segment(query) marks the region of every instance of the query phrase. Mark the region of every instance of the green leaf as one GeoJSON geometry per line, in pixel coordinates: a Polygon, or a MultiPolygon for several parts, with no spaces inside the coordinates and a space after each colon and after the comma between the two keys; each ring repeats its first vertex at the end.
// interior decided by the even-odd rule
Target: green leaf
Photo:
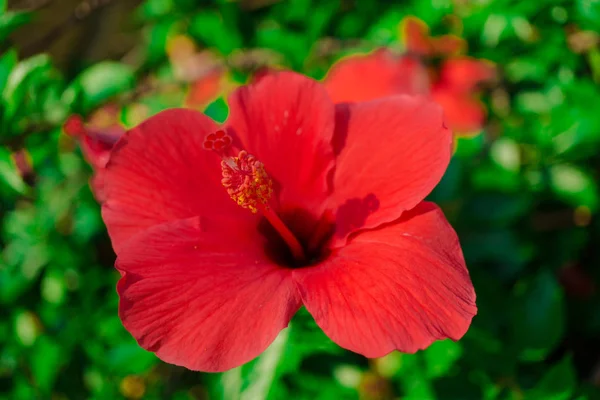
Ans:
{"type": "Polygon", "coordinates": [[[506,35],[509,25],[509,20],[506,15],[498,14],[492,14],[488,16],[481,32],[481,41],[488,47],[496,47],[501,40],[506,35]]]}
{"type": "Polygon", "coordinates": [[[30,380],[24,375],[18,375],[14,381],[13,386],[14,387],[13,392],[13,399],[32,399],[39,395],[37,394],[34,388],[31,384],[30,380]]]}
{"type": "Polygon", "coordinates": [[[552,108],[552,104],[546,93],[539,91],[532,91],[530,92],[522,92],[518,93],[515,99],[516,107],[521,111],[525,113],[540,114],[548,113],[552,108]]]}
{"type": "Polygon", "coordinates": [[[0,94],[3,93],[5,87],[7,83],[9,75],[17,63],[17,54],[16,50],[12,49],[0,56],[0,94]]]}
{"type": "Polygon", "coordinates": [[[469,159],[482,152],[485,144],[485,137],[483,134],[479,134],[471,137],[456,137],[456,147],[455,156],[459,158],[469,158],[469,159]]]}
{"type": "Polygon", "coordinates": [[[535,387],[527,393],[526,399],[564,400],[568,400],[572,398],[572,394],[576,390],[577,384],[577,380],[576,373],[571,356],[566,356],[558,363],[548,370],[535,387]]]}
{"type": "Polygon", "coordinates": [[[554,109],[551,115],[552,129],[552,144],[556,153],[566,160],[578,160],[588,158],[597,154],[600,149],[600,117],[593,107],[588,106],[600,102],[600,95],[597,89],[597,84],[589,79],[579,79],[570,83],[565,89],[564,103],[554,109]]]}
{"type": "Polygon", "coordinates": [[[50,393],[59,372],[60,365],[67,361],[65,351],[61,348],[60,344],[46,336],[41,336],[36,342],[32,354],[31,367],[33,376],[37,386],[44,393],[50,393]]]}
{"type": "Polygon", "coordinates": [[[77,206],[73,216],[73,238],[81,243],[86,243],[96,234],[101,231],[103,226],[99,210],[96,204],[85,203],[83,202],[77,206]]]}
{"type": "Polygon", "coordinates": [[[575,8],[578,16],[586,28],[596,28],[600,27],[600,0],[575,0],[575,8]]]}
{"type": "Polygon", "coordinates": [[[511,324],[513,343],[519,351],[521,359],[525,361],[539,361],[552,351],[562,338],[565,327],[565,306],[562,289],[552,274],[544,271],[528,281],[521,281],[516,285],[514,298],[515,306],[511,324]]]}
{"type": "Polygon", "coordinates": [[[550,184],[551,188],[558,198],[575,207],[584,206],[593,212],[597,210],[600,202],[598,190],[598,186],[594,178],[584,170],[574,165],[562,164],[558,164],[550,167],[550,184]]]}
{"type": "Polygon", "coordinates": [[[593,78],[596,83],[600,82],[600,50],[597,49],[593,49],[589,51],[588,55],[588,59],[592,72],[593,78]]]}
{"type": "Polygon", "coordinates": [[[546,78],[547,70],[544,64],[540,63],[538,59],[525,57],[512,60],[507,64],[505,68],[508,79],[513,82],[518,82],[526,80],[530,80],[538,82],[542,82],[546,78]]]}
{"type": "Polygon", "coordinates": [[[179,24],[177,19],[173,18],[165,18],[149,27],[144,31],[145,36],[147,59],[147,63],[154,65],[165,59],[168,39],[179,30],[178,28],[179,24]]]}
{"type": "Polygon", "coordinates": [[[389,44],[395,41],[399,41],[400,30],[398,28],[399,21],[401,21],[404,14],[397,10],[390,10],[383,15],[379,20],[372,24],[365,38],[379,44],[389,44]]]}
{"type": "Polygon", "coordinates": [[[125,344],[122,344],[111,349],[106,356],[108,364],[112,370],[116,372],[120,375],[140,374],[148,370],[159,361],[154,354],[145,350],[138,346],[135,342],[132,341],[125,344]]]}
{"type": "Polygon", "coordinates": [[[0,193],[6,193],[8,191],[21,194],[25,193],[27,189],[27,186],[21,177],[11,157],[11,153],[5,148],[0,148],[0,193]]]}
{"type": "Polygon", "coordinates": [[[482,224],[498,226],[506,226],[513,223],[528,212],[532,203],[532,198],[525,193],[506,194],[502,193],[486,192],[488,193],[478,193],[468,199],[463,208],[463,218],[472,220],[473,224],[481,225],[482,224]]]}
{"type": "Polygon", "coordinates": [[[58,124],[65,118],[68,111],[61,98],[64,87],[64,81],[58,70],[54,69],[47,55],[38,55],[18,63],[12,70],[2,92],[2,98],[5,104],[5,113],[3,122],[4,128],[2,133],[7,137],[16,136],[28,129],[32,131],[50,124],[58,124]]]}
{"type": "Polygon", "coordinates": [[[78,77],[72,86],[67,91],[66,96],[70,99],[77,99],[79,105],[84,113],[88,112],[106,102],[110,99],[133,88],[136,82],[134,70],[129,66],[118,62],[105,61],[94,65],[83,71],[78,77]]]}
{"type": "Polygon", "coordinates": [[[472,171],[471,176],[472,183],[475,188],[480,191],[485,191],[504,192],[508,193],[520,191],[522,186],[521,176],[513,171],[509,171],[494,164],[482,164],[472,171]]]}
{"type": "Polygon", "coordinates": [[[521,165],[520,149],[518,143],[509,138],[500,138],[493,143],[490,149],[490,159],[498,166],[508,171],[515,172],[519,172],[521,165]]]}
{"type": "Polygon", "coordinates": [[[190,26],[190,34],[203,42],[209,47],[214,47],[222,54],[227,55],[237,49],[241,48],[243,44],[242,38],[237,30],[237,26],[230,26],[219,13],[210,11],[203,11],[196,14],[192,19],[190,26]]]}
{"type": "Polygon", "coordinates": [[[296,0],[289,2],[282,7],[280,9],[283,15],[282,20],[288,23],[301,23],[305,21],[308,17],[311,12],[311,0],[296,0]]]}
{"type": "Polygon", "coordinates": [[[505,277],[512,277],[520,272],[533,255],[533,250],[527,242],[518,240],[517,233],[511,230],[505,229],[497,229],[491,230],[486,229],[482,230],[477,230],[465,236],[462,241],[464,253],[468,264],[475,263],[492,263],[498,266],[498,274],[505,277]]]}
{"type": "Polygon", "coordinates": [[[165,16],[172,12],[174,7],[173,0],[146,0],[143,4],[138,11],[142,18],[147,19],[155,19],[160,17],[165,16]]]}
{"type": "Polygon", "coordinates": [[[413,9],[411,10],[413,14],[418,16],[424,20],[429,26],[435,27],[439,23],[442,18],[450,13],[452,9],[452,0],[436,0],[424,2],[422,1],[417,1],[413,2],[413,9]]]}
{"type": "Polygon", "coordinates": [[[452,367],[461,356],[462,354],[462,345],[449,339],[441,341],[437,341],[424,351],[424,355],[427,375],[432,378],[435,378],[447,375],[452,367]]]}
{"type": "Polygon", "coordinates": [[[5,119],[11,119],[28,99],[26,97],[30,95],[28,82],[35,76],[52,68],[51,60],[48,55],[41,54],[19,62],[12,70],[8,78],[2,93],[2,99],[6,105],[5,114],[5,119]]]}
{"type": "Polygon", "coordinates": [[[269,25],[261,28],[257,33],[257,41],[259,46],[269,48],[281,53],[286,56],[294,68],[301,68],[308,56],[310,48],[310,44],[305,36],[301,34],[276,25],[269,25]]]}
{"type": "Polygon", "coordinates": [[[41,328],[39,318],[33,313],[29,311],[20,311],[15,314],[14,321],[14,328],[16,337],[20,343],[22,345],[26,347],[32,346],[36,341],[40,334],[41,328]]]}
{"type": "Polygon", "coordinates": [[[218,98],[218,99],[209,104],[204,111],[205,114],[210,117],[214,120],[220,123],[224,123],[227,118],[229,111],[227,104],[223,98],[218,98]]]}
{"type": "Polygon", "coordinates": [[[335,2],[322,2],[312,8],[310,18],[304,21],[308,24],[307,31],[307,36],[316,41],[322,36],[330,24],[338,6],[335,2]]]}
{"type": "Polygon", "coordinates": [[[409,400],[431,400],[435,399],[435,394],[432,386],[432,382],[429,378],[425,369],[422,356],[419,352],[416,354],[402,354],[402,367],[399,373],[402,384],[402,388],[406,395],[401,398],[409,400]]]}

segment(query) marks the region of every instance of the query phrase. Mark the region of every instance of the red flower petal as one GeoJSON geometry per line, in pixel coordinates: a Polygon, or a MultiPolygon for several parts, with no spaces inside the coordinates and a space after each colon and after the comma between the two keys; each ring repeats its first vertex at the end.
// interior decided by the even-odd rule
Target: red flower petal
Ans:
{"type": "Polygon", "coordinates": [[[430,30],[426,23],[419,19],[418,18],[409,16],[409,17],[404,18],[400,24],[400,29],[406,51],[412,53],[424,56],[428,56],[434,54],[434,48],[430,34],[430,30]]]}
{"type": "Polygon", "coordinates": [[[295,284],[291,278],[291,270],[278,267],[266,258],[263,248],[264,239],[260,234],[248,235],[238,228],[238,221],[231,223],[221,219],[191,218],[150,228],[123,248],[117,260],[117,267],[124,274],[118,285],[120,300],[119,313],[124,325],[143,348],[154,352],[164,361],[196,370],[216,372],[233,368],[251,360],[265,350],[287,324],[300,305],[300,298],[295,284]]]}
{"type": "Polygon", "coordinates": [[[334,157],[331,147],[334,125],[334,107],[321,85],[315,81],[301,75],[290,72],[276,72],[262,76],[255,83],[239,88],[229,97],[230,115],[227,123],[241,142],[241,146],[264,164],[267,171],[279,186],[279,200],[283,208],[300,208],[306,210],[314,210],[317,215],[329,192],[326,177],[333,165],[334,157]]]}
{"type": "Polygon", "coordinates": [[[93,131],[91,127],[88,131],[90,133],[80,138],[80,145],[86,161],[91,165],[94,170],[104,169],[109,160],[111,151],[119,137],[125,133],[125,129],[121,128],[119,131],[115,130],[109,132],[93,131]],[[115,138],[112,142],[108,137],[115,138]],[[105,136],[105,140],[101,139],[105,136]]]}
{"type": "Polygon", "coordinates": [[[486,117],[486,110],[483,103],[472,95],[453,90],[445,86],[435,86],[432,92],[432,99],[443,108],[445,119],[449,126],[457,136],[472,135],[480,132],[484,124],[486,117]]]}
{"type": "Polygon", "coordinates": [[[438,81],[440,85],[444,85],[455,91],[462,93],[469,93],[473,92],[478,84],[494,79],[495,75],[495,67],[491,62],[464,57],[449,59],[443,64],[438,81]]]}
{"type": "Polygon", "coordinates": [[[426,197],[443,176],[450,159],[452,148],[452,133],[444,126],[441,107],[423,98],[396,96],[365,103],[338,107],[334,148],[342,148],[336,163],[332,209],[337,209],[336,222],[336,240],[342,244],[349,233],[361,228],[373,227],[397,219],[403,211],[411,209],[426,197]]]}
{"type": "Polygon", "coordinates": [[[114,145],[125,132],[125,129],[117,122],[116,115],[112,122],[101,125],[98,124],[98,119],[110,112],[104,109],[100,109],[90,118],[90,122],[86,125],[81,117],[77,115],[73,115],[68,118],[64,125],[64,129],[65,133],[78,139],[83,153],[86,160],[95,170],[104,168],[110,157],[110,152],[114,145]]]}
{"type": "Polygon", "coordinates": [[[399,221],[383,228],[358,234],[348,245],[335,251],[327,260],[315,267],[294,270],[294,279],[298,282],[304,304],[326,334],[340,346],[369,357],[380,357],[394,350],[411,353],[429,346],[433,341],[448,338],[458,340],[463,336],[476,312],[475,295],[456,235],[439,208],[431,203],[422,203],[413,210],[404,214],[399,221]]]}
{"type": "Polygon", "coordinates": [[[203,149],[204,137],[218,129],[211,119],[196,111],[181,109],[172,109],[157,114],[127,133],[115,146],[104,176],[106,200],[103,205],[103,217],[111,237],[114,249],[118,252],[124,243],[135,234],[151,226],[165,222],[199,215],[228,214],[244,217],[247,213],[232,201],[221,184],[220,158],[212,152],[203,149]]]}
{"type": "Polygon", "coordinates": [[[90,186],[93,194],[97,202],[101,205],[106,199],[104,188],[104,175],[105,169],[98,169],[90,179],[90,186]]]}
{"type": "Polygon", "coordinates": [[[443,35],[439,37],[432,40],[432,43],[436,53],[442,55],[450,55],[462,53],[466,51],[467,47],[467,42],[463,39],[457,36],[448,34],[450,35],[443,35]]]}
{"type": "Polygon", "coordinates": [[[410,57],[397,58],[385,50],[379,50],[367,55],[351,56],[340,60],[329,71],[324,84],[330,96],[335,103],[368,101],[397,94],[427,94],[429,84],[426,68],[417,60],[410,57]]]}

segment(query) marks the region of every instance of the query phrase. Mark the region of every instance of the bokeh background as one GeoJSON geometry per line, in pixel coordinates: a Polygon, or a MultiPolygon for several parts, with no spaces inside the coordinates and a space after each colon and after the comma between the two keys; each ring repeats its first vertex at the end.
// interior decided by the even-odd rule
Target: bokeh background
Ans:
{"type": "MultiPolygon", "coordinates": [[[[600,236],[598,176],[600,172],[600,0],[413,0],[405,1],[319,0],[14,0],[0,0],[0,246],[0,399],[284,399],[527,399],[580,400],[600,398],[600,236]],[[227,117],[226,94],[265,68],[289,68],[326,81],[332,64],[340,68],[358,53],[367,54],[381,48],[426,70],[425,90],[441,101],[448,114],[460,119],[475,114],[476,124],[458,132],[455,154],[447,173],[430,198],[440,204],[459,235],[478,297],[479,313],[461,342],[441,341],[414,355],[394,353],[373,361],[340,349],[321,333],[307,313],[301,310],[277,348],[246,366],[223,374],[202,374],[165,364],[139,347],[118,321],[114,256],[89,182],[96,162],[93,150],[104,149],[104,141],[162,109],[178,106],[196,108],[221,121],[227,117]],[[87,143],[79,130],[62,127],[74,114],[82,117],[93,140],[87,143]],[[478,68],[455,67],[466,60],[478,68]],[[453,90],[455,82],[464,82],[463,91],[453,90]],[[486,76],[475,76],[487,67],[486,76]]],[[[363,94],[360,80],[345,78],[346,95],[363,94]]],[[[381,74],[376,63],[363,76],[381,74]]]]}

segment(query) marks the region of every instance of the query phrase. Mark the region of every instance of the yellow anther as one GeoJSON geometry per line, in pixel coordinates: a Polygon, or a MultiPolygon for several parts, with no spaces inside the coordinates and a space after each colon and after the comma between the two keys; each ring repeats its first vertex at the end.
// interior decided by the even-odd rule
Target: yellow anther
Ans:
{"type": "Polygon", "coordinates": [[[237,157],[233,157],[223,160],[221,164],[222,170],[222,183],[230,196],[238,205],[249,210],[254,213],[258,212],[258,207],[263,206],[267,206],[273,191],[273,184],[265,169],[263,164],[254,157],[245,151],[241,151],[237,157]]]}

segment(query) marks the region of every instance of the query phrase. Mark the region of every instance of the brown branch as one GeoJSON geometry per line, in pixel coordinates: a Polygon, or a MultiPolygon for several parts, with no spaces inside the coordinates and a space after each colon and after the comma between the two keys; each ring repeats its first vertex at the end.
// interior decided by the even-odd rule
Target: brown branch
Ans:
{"type": "Polygon", "coordinates": [[[11,10],[24,11],[36,11],[41,9],[50,4],[53,0],[23,0],[11,7],[11,10]]]}
{"type": "MultiPolygon", "coordinates": [[[[60,24],[36,41],[28,45],[24,46],[23,52],[26,54],[36,54],[44,51],[49,47],[65,33],[69,29],[74,25],[83,21],[96,11],[108,5],[114,1],[112,0],[85,0],[76,6],[71,16],[65,21],[60,24]]],[[[45,2],[50,0],[41,0],[45,2]]]]}

